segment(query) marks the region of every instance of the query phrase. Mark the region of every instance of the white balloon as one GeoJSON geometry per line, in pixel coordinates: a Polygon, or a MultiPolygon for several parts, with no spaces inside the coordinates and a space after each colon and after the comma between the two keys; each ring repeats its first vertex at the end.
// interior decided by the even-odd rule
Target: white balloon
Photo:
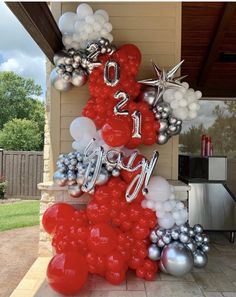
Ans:
{"type": "Polygon", "coordinates": [[[64,33],[73,33],[74,31],[74,25],[77,19],[77,15],[75,13],[71,12],[67,12],[63,14],[62,14],[60,18],[59,19],[58,25],[61,32],[64,33]]]}
{"type": "Polygon", "coordinates": [[[160,176],[154,176],[152,177],[151,178],[148,187],[148,194],[144,197],[146,197],[146,199],[154,201],[163,201],[168,200],[168,199],[170,195],[170,186],[167,180],[160,176]]]}
{"type": "Polygon", "coordinates": [[[163,99],[164,101],[169,103],[173,100],[175,99],[174,96],[175,90],[173,89],[167,89],[164,93],[163,95],[163,99]]]}
{"type": "Polygon", "coordinates": [[[175,223],[175,221],[173,217],[170,213],[165,213],[165,216],[162,218],[158,219],[158,223],[160,227],[167,229],[169,229],[173,227],[175,223]]]}
{"type": "Polygon", "coordinates": [[[170,200],[174,200],[175,198],[175,194],[172,192],[169,197],[170,200]]]}
{"type": "Polygon", "coordinates": [[[200,99],[202,96],[202,92],[198,90],[196,92],[195,90],[195,95],[197,99],[200,99]]]}
{"type": "Polygon", "coordinates": [[[95,40],[99,39],[100,35],[96,32],[93,31],[93,32],[89,34],[89,39],[91,40],[95,40]]]}
{"type": "Polygon", "coordinates": [[[155,203],[153,201],[149,200],[147,200],[146,204],[147,208],[151,209],[155,209],[155,203]]]}
{"type": "Polygon", "coordinates": [[[156,211],[156,215],[158,219],[164,218],[166,214],[166,212],[164,211],[158,210],[160,211],[156,211]]]}
{"type": "Polygon", "coordinates": [[[95,22],[93,25],[93,30],[96,32],[100,32],[100,31],[102,28],[101,24],[99,22],[95,22]]]}
{"type": "Polygon", "coordinates": [[[105,10],[99,9],[100,10],[96,10],[94,14],[97,15],[101,15],[105,20],[107,23],[109,20],[109,16],[107,12],[105,10]]]}
{"type": "Polygon", "coordinates": [[[80,45],[78,41],[73,41],[71,44],[71,48],[76,49],[74,50],[78,50],[80,47],[80,45]]]}
{"type": "Polygon", "coordinates": [[[95,19],[94,15],[89,15],[85,18],[85,22],[88,24],[89,24],[93,25],[95,21],[95,19]]]}
{"type": "Polygon", "coordinates": [[[164,207],[163,208],[163,203],[161,201],[157,201],[155,204],[155,210],[158,211],[162,211],[164,207]]]}
{"type": "Polygon", "coordinates": [[[180,212],[178,210],[174,210],[176,211],[172,212],[172,215],[175,220],[176,221],[180,220],[181,216],[180,212]]]}
{"type": "Polygon", "coordinates": [[[188,103],[187,100],[183,99],[179,100],[179,106],[182,107],[186,107],[188,103]]]}
{"type": "Polygon", "coordinates": [[[184,204],[183,203],[179,201],[178,203],[177,201],[176,207],[178,210],[183,209],[184,209],[184,204]]]}
{"type": "Polygon", "coordinates": [[[179,106],[179,101],[175,100],[171,101],[170,105],[172,109],[177,109],[179,106]]]}
{"type": "Polygon", "coordinates": [[[183,97],[183,93],[182,93],[179,91],[175,91],[174,96],[176,100],[181,100],[183,97]]]}
{"type": "Polygon", "coordinates": [[[85,3],[81,4],[77,7],[77,14],[79,19],[85,19],[87,16],[92,15],[93,15],[93,11],[90,5],[89,5],[85,3]]]}
{"type": "Polygon", "coordinates": [[[87,25],[85,21],[81,20],[79,21],[77,21],[74,26],[76,32],[80,32],[80,33],[84,31],[87,25]]]}
{"type": "Polygon", "coordinates": [[[182,108],[178,108],[173,110],[173,115],[177,118],[183,120],[185,120],[187,118],[188,114],[188,109],[183,107],[182,108]]]}
{"type": "Polygon", "coordinates": [[[101,29],[99,33],[102,37],[107,35],[109,32],[107,30],[103,29],[101,29]]]}
{"type": "Polygon", "coordinates": [[[108,31],[106,32],[111,32],[112,30],[112,24],[108,22],[106,23],[104,23],[103,28],[104,29],[108,31]]]}
{"type": "Polygon", "coordinates": [[[97,22],[102,26],[106,21],[103,16],[98,14],[94,14],[94,20],[97,22]]]}
{"type": "Polygon", "coordinates": [[[85,28],[85,32],[88,33],[92,33],[94,28],[92,25],[87,24],[85,28]]]}
{"type": "Polygon", "coordinates": [[[163,207],[164,211],[169,212],[173,209],[173,204],[168,200],[163,203],[163,207]]]}
{"type": "Polygon", "coordinates": [[[189,84],[186,82],[182,82],[182,86],[186,89],[190,88],[189,87],[189,84]]]}
{"type": "Polygon", "coordinates": [[[70,45],[73,41],[73,36],[70,34],[63,34],[62,41],[65,46],[70,45]]]}
{"type": "Polygon", "coordinates": [[[108,33],[102,37],[104,37],[104,38],[108,39],[111,44],[113,40],[113,38],[112,34],[108,33]]]}
{"type": "Polygon", "coordinates": [[[143,200],[142,200],[141,204],[142,208],[147,208],[147,200],[145,199],[143,200]]]}
{"type": "Polygon", "coordinates": [[[198,108],[198,104],[195,102],[192,103],[188,106],[190,110],[196,111],[198,108]]]}
{"type": "Polygon", "coordinates": [[[73,138],[77,141],[79,141],[85,138],[86,136],[86,138],[91,140],[91,139],[96,137],[96,127],[93,121],[90,119],[86,117],[79,117],[75,119],[74,119],[71,124],[70,127],[70,133],[73,138]]]}

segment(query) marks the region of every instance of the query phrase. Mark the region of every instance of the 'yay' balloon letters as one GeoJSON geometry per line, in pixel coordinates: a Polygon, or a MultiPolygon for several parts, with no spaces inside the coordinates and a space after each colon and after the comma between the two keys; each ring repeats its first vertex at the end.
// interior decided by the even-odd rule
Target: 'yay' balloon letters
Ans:
{"type": "MultiPolygon", "coordinates": [[[[109,60],[105,65],[104,70],[104,82],[109,86],[113,87],[117,85],[119,83],[120,79],[120,68],[119,64],[115,61],[113,61],[109,60]],[[113,67],[114,69],[114,77],[110,79],[110,71],[113,67]]],[[[129,115],[129,111],[127,110],[120,110],[128,103],[129,99],[129,95],[126,92],[122,91],[118,91],[114,96],[115,99],[121,99],[114,108],[114,114],[116,115],[120,115],[125,116],[129,115]]],[[[132,138],[141,138],[141,113],[137,110],[133,112],[131,116],[133,120],[133,131],[132,138]]]]}

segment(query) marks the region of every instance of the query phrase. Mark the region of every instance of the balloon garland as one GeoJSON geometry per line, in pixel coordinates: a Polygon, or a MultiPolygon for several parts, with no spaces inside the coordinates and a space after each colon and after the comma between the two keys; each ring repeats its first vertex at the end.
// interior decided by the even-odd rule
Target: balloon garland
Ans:
{"type": "Polygon", "coordinates": [[[164,144],[173,136],[180,133],[183,120],[196,117],[199,106],[198,100],[201,96],[201,92],[190,89],[187,83],[180,81],[185,77],[174,77],[182,62],[166,72],[153,63],[156,77],[138,82],[134,79],[138,72],[142,54],[135,45],[127,44],[117,49],[111,43],[113,39],[111,34],[112,28],[107,12],[101,9],[94,12],[88,4],[80,4],[77,9],[77,13],[67,12],[60,17],[59,24],[65,49],[55,54],[54,61],[56,67],[51,74],[51,83],[58,90],[67,91],[74,87],[80,87],[88,81],[90,97],[83,111],[83,116],[74,119],[70,126],[70,132],[73,139],[72,147],[76,151],[60,155],[57,164],[57,170],[54,175],[54,182],[60,186],[68,186],[68,195],[77,200],[85,193],[90,195],[90,201],[85,209],[79,210],[65,203],[57,203],[45,211],[42,222],[45,229],[52,237],[52,244],[56,254],[48,265],[47,276],[50,286],[59,293],[70,295],[79,291],[85,283],[89,273],[98,274],[114,285],[118,284],[125,280],[128,268],[135,270],[138,277],[148,280],[154,279],[158,270],[177,276],[181,276],[189,272],[194,267],[204,267],[207,262],[206,254],[209,250],[209,238],[202,234],[202,228],[199,224],[192,228],[187,224],[188,212],[184,204],[176,199],[174,190],[163,177],[151,176],[159,156],[158,152],[154,151],[152,158],[148,160],[138,152],[137,148],[140,144],[151,145],[155,143],[164,144]]]}

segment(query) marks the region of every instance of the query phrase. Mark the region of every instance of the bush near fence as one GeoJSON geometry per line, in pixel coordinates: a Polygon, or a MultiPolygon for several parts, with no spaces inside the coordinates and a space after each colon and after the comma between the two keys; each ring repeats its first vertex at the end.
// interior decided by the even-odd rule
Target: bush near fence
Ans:
{"type": "Polygon", "coordinates": [[[42,182],[43,178],[43,152],[39,151],[10,151],[0,150],[0,176],[2,175],[6,177],[8,184],[6,195],[7,198],[13,198],[36,199],[40,199],[40,192],[37,188],[38,183],[42,182]]]}

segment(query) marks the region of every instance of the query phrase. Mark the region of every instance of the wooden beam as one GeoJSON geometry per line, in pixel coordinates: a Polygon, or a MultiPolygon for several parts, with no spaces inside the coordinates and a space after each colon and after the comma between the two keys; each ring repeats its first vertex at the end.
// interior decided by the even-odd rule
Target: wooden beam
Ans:
{"type": "Polygon", "coordinates": [[[62,36],[60,31],[46,2],[6,2],[6,4],[18,19],[34,40],[42,50],[51,62],[53,62],[53,57],[55,53],[63,48],[62,40],[62,36]]]}
{"type": "Polygon", "coordinates": [[[229,25],[231,24],[232,18],[233,18],[236,6],[236,3],[230,2],[228,2],[224,4],[224,9],[221,18],[215,31],[215,33],[212,39],[202,65],[199,72],[198,77],[197,85],[202,86],[206,83],[207,77],[212,66],[215,61],[217,60],[218,56],[218,50],[223,40],[225,33],[228,29],[229,25]]]}

